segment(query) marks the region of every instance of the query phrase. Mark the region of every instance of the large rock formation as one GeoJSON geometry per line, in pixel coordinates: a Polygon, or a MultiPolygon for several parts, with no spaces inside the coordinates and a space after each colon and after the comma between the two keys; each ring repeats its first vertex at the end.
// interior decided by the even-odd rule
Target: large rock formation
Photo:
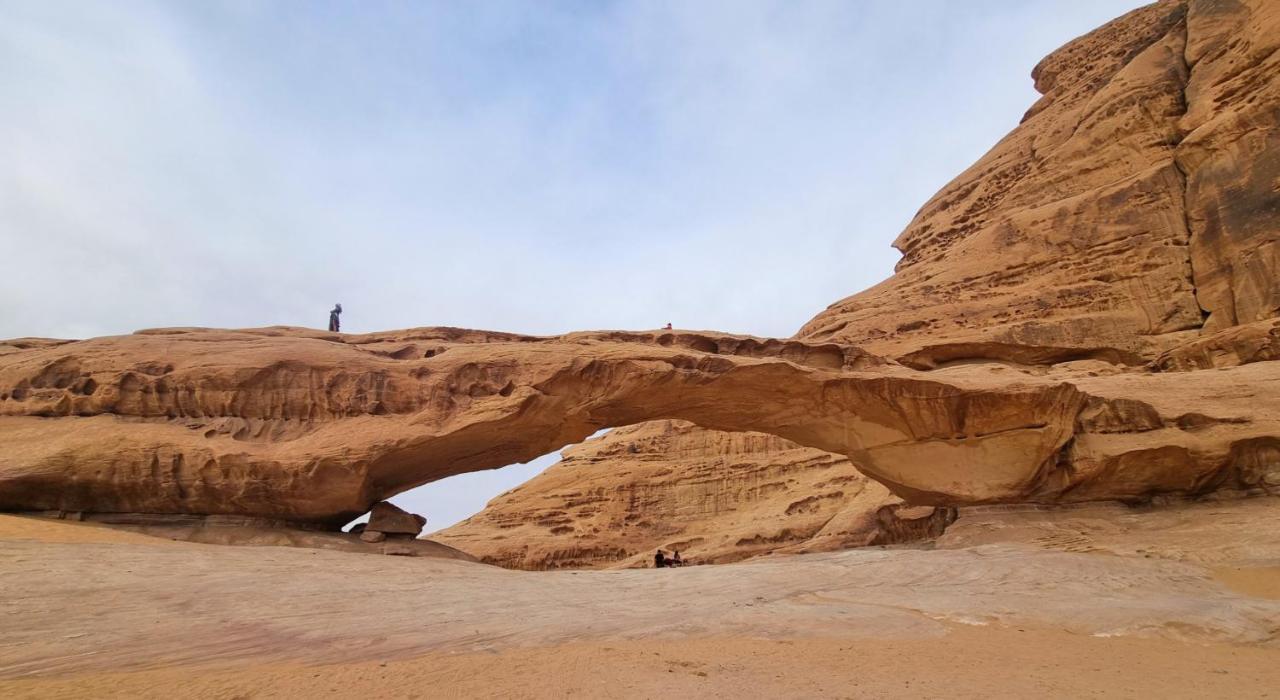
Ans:
{"type": "Polygon", "coordinates": [[[763,432],[841,456],[912,504],[1054,502],[1270,488],[1280,484],[1280,363],[1270,362],[1269,320],[1280,314],[1276,277],[1280,102],[1277,87],[1280,10],[1264,0],[1167,0],[1128,15],[1054,53],[1034,73],[1044,97],[995,149],[927,204],[896,244],[905,254],[895,278],[829,308],[788,342],[705,333],[579,333],[549,339],[442,328],[353,336],[288,329],[237,331],[173,329],[77,342],[26,339],[0,344],[0,509],[231,514],[336,525],[399,491],[449,475],[522,461],[581,440],[600,428],[677,418],[716,430],[763,432]]]}
{"type": "Polygon", "coordinates": [[[1116,348],[1150,357],[1210,332],[1280,314],[1280,185],[1280,7],[1268,0],[1166,0],[1128,14],[1054,52],[1032,71],[1041,97],[1014,131],[928,202],[894,244],[904,254],[892,279],[832,305],[803,327],[797,337],[848,342],[895,356],[934,346],[963,345],[980,358],[989,343],[1076,348],[1116,348]]]}
{"type": "Polygon", "coordinates": [[[441,330],[353,336],[272,329],[261,331],[170,330],[39,347],[4,355],[0,367],[0,444],[5,455],[0,477],[0,508],[240,514],[312,521],[347,520],[401,490],[446,476],[523,461],[582,439],[601,428],[672,416],[723,430],[765,429],[801,443],[853,456],[870,471],[880,459],[896,463],[917,444],[935,468],[956,467],[945,483],[915,479],[892,465],[883,472],[902,489],[926,499],[997,500],[1055,460],[1088,397],[1068,385],[1050,382],[1009,387],[981,377],[939,382],[851,347],[701,334],[580,334],[546,339],[441,330]],[[1000,474],[975,470],[974,457],[1002,453],[1000,474]]]}
{"type": "Polygon", "coordinates": [[[966,365],[920,372],[847,346],[688,333],[593,333],[542,339],[445,329],[353,336],[284,329],[233,331],[165,330],[32,348],[0,357],[0,509],[233,514],[337,524],[402,490],[448,476],[522,461],[581,440],[601,428],[674,417],[719,430],[769,432],[797,443],[842,455],[911,503],[927,505],[1142,497],[1152,493],[1196,493],[1210,486],[1261,487],[1273,478],[1266,457],[1280,433],[1280,363],[1259,362],[1207,372],[1131,373],[1071,362],[1056,372],[1006,370],[1004,366],[966,365]]]}
{"type": "MultiPolygon", "coordinates": [[[[1280,358],[1280,282],[1280,155],[1280,9],[1275,2],[1159,2],[1131,13],[1061,48],[1034,68],[1033,78],[1043,97],[1025,116],[1022,124],[927,203],[894,244],[905,254],[893,279],[830,306],[801,329],[797,338],[843,341],[892,356],[907,366],[927,370],[964,362],[999,362],[1026,369],[1089,359],[1138,368],[1153,358],[1160,369],[1199,369],[1280,358]]],[[[480,516],[443,534],[494,560],[528,567],[590,561],[572,552],[599,534],[527,525],[514,540],[500,526],[516,515],[536,524],[542,513],[566,509],[554,495],[561,485],[585,480],[607,493],[662,490],[670,478],[622,467],[606,479],[597,461],[585,462],[574,454],[541,478],[490,504],[480,516]]],[[[708,514],[704,523],[670,514],[680,534],[630,527],[627,541],[658,544],[698,538],[712,559],[762,551],[759,547],[741,547],[715,534],[736,529],[722,517],[708,514]]],[[[777,517],[779,504],[758,504],[749,541],[794,541],[808,523],[777,517]]],[[[681,443],[702,443],[703,451],[673,450],[668,466],[675,475],[721,462],[719,438],[684,435],[681,443]]],[[[786,457],[765,448],[753,455],[734,454],[736,479],[747,480],[793,465],[786,457]]],[[[812,494],[810,480],[800,478],[776,494],[782,503],[812,494]]],[[[865,523],[884,506],[864,499],[860,518],[865,523]]],[[[734,502],[734,486],[712,500],[734,502]]]]}
{"type": "Polygon", "coordinates": [[[764,553],[818,551],[896,542],[940,533],[952,516],[951,508],[905,507],[884,486],[863,476],[845,456],[804,447],[771,435],[748,432],[733,433],[703,429],[681,421],[656,421],[618,429],[564,451],[563,460],[522,486],[495,499],[480,514],[432,537],[464,550],[482,553],[484,561],[512,568],[534,569],[648,565],[656,548],[679,551],[687,563],[724,563],[764,553]]]}

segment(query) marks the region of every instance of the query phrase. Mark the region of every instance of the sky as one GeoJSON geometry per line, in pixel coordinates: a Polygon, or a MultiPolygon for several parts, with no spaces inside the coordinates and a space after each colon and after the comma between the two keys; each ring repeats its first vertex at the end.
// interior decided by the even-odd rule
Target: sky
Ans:
{"type": "MultiPolygon", "coordinates": [[[[543,334],[592,329],[690,328],[787,337],[826,305],[888,277],[899,256],[889,245],[927,199],[1010,131],[1037,97],[1028,73],[1044,54],[1141,3],[1128,0],[754,0],[478,2],[189,2],[0,0],[0,337],[90,337],[164,326],[252,327],[281,324],[324,328],[331,305],[342,302],[344,332],[444,325],[543,334]]],[[[439,481],[395,498],[440,527],[461,519],[554,461],[555,454],[532,463],[439,481]]]]}

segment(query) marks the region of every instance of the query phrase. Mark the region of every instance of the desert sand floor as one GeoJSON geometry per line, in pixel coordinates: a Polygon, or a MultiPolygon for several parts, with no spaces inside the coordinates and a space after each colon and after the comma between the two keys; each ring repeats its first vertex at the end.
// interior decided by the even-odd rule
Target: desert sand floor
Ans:
{"type": "Polygon", "coordinates": [[[1117,507],[965,513],[934,549],[868,549],[661,571],[515,572],[449,559],[405,558],[283,547],[237,547],[176,542],[88,525],[0,515],[0,697],[552,697],[749,697],[1028,697],[1280,697],[1280,498],[1142,511],[1117,507]]]}

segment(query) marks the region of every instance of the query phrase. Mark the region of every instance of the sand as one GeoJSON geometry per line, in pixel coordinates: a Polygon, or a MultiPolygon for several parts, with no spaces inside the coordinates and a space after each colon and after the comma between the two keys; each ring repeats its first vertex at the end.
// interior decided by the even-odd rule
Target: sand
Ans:
{"type": "Polygon", "coordinates": [[[308,666],[255,664],[233,669],[183,668],[0,682],[0,692],[10,697],[73,698],[113,696],[166,699],[175,696],[215,698],[288,698],[365,697],[394,698],[474,697],[540,698],[551,697],[652,698],[665,697],[814,697],[855,698],[910,697],[987,698],[1052,696],[1139,698],[1273,697],[1280,694],[1280,660],[1273,650],[1125,638],[1100,638],[1049,631],[955,626],[939,639],[890,641],[711,639],[660,643],[616,641],[605,644],[568,644],[498,653],[430,654],[408,659],[308,666]]]}
{"type": "Polygon", "coordinates": [[[176,542],[84,524],[0,516],[0,697],[548,697],[656,697],[677,694],[695,697],[1007,697],[1035,695],[1106,697],[1264,697],[1280,686],[1280,604],[1274,596],[1280,539],[1271,532],[1280,499],[1256,500],[1135,512],[1105,508],[964,515],[938,549],[873,548],[662,571],[517,572],[450,559],[392,557],[292,547],[244,547],[176,542]]]}
{"type": "Polygon", "coordinates": [[[1214,576],[1231,589],[1245,595],[1276,600],[1280,600],[1280,567],[1228,567],[1213,570],[1214,576]]]}

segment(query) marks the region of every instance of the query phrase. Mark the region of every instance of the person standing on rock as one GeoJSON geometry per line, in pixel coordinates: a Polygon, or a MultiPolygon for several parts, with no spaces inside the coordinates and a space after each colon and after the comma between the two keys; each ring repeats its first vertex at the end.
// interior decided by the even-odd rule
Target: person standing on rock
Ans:
{"type": "Polygon", "coordinates": [[[342,312],[342,307],[339,302],[330,312],[328,330],[331,332],[340,332],[340,321],[339,317],[342,312]]]}
{"type": "Polygon", "coordinates": [[[654,562],[655,568],[664,568],[666,565],[666,561],[665,556],[662,550],[657,550],[657,551],[654,557],[654,562]]]}

